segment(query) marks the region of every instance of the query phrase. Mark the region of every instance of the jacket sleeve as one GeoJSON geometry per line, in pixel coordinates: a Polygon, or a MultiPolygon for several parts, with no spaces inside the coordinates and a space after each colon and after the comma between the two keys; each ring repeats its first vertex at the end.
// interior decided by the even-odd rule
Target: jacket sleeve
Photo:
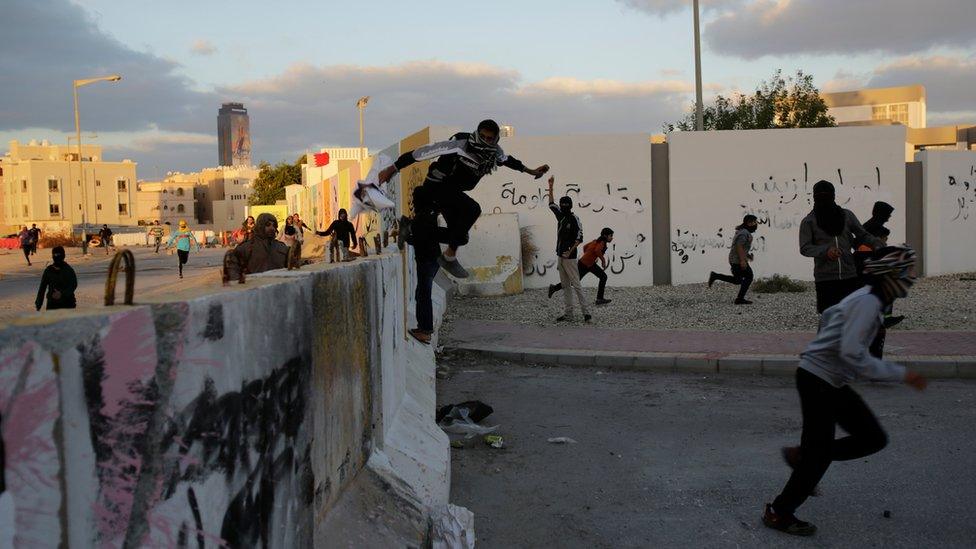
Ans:
{"type": "Polygon", "coordinates": [[[315,231],[318,236],[330,236],[335,230],[338,220],[334,220],[325,231],[315,231]]]}
{"type": "Polygon", "coordinates": [[[71,267],[66,265],[63,269],[66,269],[66,288],[62,289],[62,293],[69,293],[73,294],[77,288],[78,285],[77,278],[75,271],[71,267]]]}
{"type": "Polygon", "coordinates": [[[885,246],[884,245],[883,241],[868,232],[861,224],[854,213],[847,210],[845,210],[848,228],[855,236],[859,243],[865,243],[875,249],[885,246]]]}
{"type": "Polygon", "coordinates": [[[399,171],[411,165],[416,162],[427,160],[448,154],[455,154],[460,152],[460,142],[451,140],[434,143],[420,147],[412,151],[407,152],[401,155],[394,163],[395,168],[399,171]]]}
{"type": "Polygon", "coordinates": [[[806,219],[801,222],[799,234],[799,247],[801,255],[808,257],[821,258],[825,257],[831,246],[830,244],[825,244],[819,245],[814,243],[812,222],[806,219]]]}
{"type": "Polygon", "coordinates": [[[499,149],[498,164],[509,168],[516,171],[523,172],[526,170],[526,166],[518,159],[503,152],[503,150],[499,149]]]}
{"type": "Polygon", "coordinates": [[[44,297],[46,291],[49,283],[49,279],[47,269],[42,275],[42,276],[35,303],[36,308],[39,309],[43,305],[44,297]]]}
{"type": "Polygon", "coordinates": [[[868,306],[866,300],[875,298],[866,296],[859,299],[857,303],[852,303],[846,312],[841,341],[840,358],[853,368],[858,378],[871,380],[886,381],[899,381],[904,379],[906,370],[904,366],[879,359],[870,354],[869,347],[871,340],[876,334],[880,320],[880,308],[876,306],[868,306]]]}
{"type": "Polygon", "coordinates": [[[549,208],[553,213],[558,221],[561,221],[563,215],[561,211],[557,205],[553,202],[549,202],[549,208]]]}
{"type": "Polygon", "coordinates": [[[576,242],[584,242],[583,237],[584,238],[582,225],[577,215],[572,214],[572,219],[575,225],[577,235],[576,236],[576,242]]]}

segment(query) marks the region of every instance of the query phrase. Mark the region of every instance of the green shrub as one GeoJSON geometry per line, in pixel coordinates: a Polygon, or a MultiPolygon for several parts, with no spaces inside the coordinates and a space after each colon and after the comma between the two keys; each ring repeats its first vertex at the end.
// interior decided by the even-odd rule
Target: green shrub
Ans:
{"type": "Polygon", "coordinates": [[[807,290],[807,286],[800,282],[792,279],[785,275],[775,274],[770,277],[755,280],[752,286],[753,291],[760,293],[781,293],[788,292],[792,293],[803,292],[807,290]]]}

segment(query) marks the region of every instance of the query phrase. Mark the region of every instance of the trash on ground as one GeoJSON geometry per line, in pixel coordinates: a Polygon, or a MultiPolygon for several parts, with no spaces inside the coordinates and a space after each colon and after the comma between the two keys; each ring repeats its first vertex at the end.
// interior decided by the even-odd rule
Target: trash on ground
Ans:
{"type": "Polygon", "coordinates": [[[484,435],[495,431],[499,426],[484,426],[477,423],[490,415],[494,411],[491,407],[479,401],[469,401],[459,404],[449,404],[442,407],[436,412],[436,421],[443,431],[450,434],[463,434],[467,439],[477,435],[484,435]]]}
{"type": "Polygon", "coordinates": [[[578,442],[572,438],[566,437],[554,437],[547,439],[547,442],[555,444],[575,444],[578,442]]]}
{"type": "Polygon", "coordinates": [[[502,436],[498,435],[486,435],[484,438],[484,442],[488,445],[494,448],[503,448],[504,442],[502,436]]]}
{"type": "Polygon", "coordinates": [[[463,442],[460,440],[453,440],[449,443],[451,447],[457,449],[462,449],[465,447],[463,442]]]}
{"type": "Polygon", "coordinates": [[[442,507],[434,509],[431,515],[431,545],[433,549],[473,549],[475,545],[474,514],[464,507],[449,504],[442,507]]]}

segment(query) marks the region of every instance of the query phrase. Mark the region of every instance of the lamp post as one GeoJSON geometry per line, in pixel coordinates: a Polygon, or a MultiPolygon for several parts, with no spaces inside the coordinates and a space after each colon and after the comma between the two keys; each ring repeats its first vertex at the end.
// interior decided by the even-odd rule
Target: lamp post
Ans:
{"type": "Polygon", "coordinates": [[[364,154],[363,155],[364,143],[364,110],[370,98],[369,96],[364,96],[359,99],[356,105],[359,112],[359,123],[360,145],[360,160],[363,160],[364,154]]]}
{"type": "Polygon", "coordinates": [[[701,65],[700,42],[699,17],[699,0],[693,0],[694,22],[694,38],[695,60],[696,92],[696,131],[703,131],[703,110],[702,87],[701,65]]]}
{"type": "Polygon", "coordinates": [[[77,159],[79,170],[79,179],[82,183],[82,214],[83,236],[82,248],[84,254],[87,254],[87,186],[84,183],[84,178],[82,162],[82,148],[80,122],[78,103],[78,88],[94,83],[103,81],[114,82],[120,81],[122,77],[119,75],[111,75],[109,76],[75,80],[73,82],[74,114],[76,131],[77,147],[77,159]]]}

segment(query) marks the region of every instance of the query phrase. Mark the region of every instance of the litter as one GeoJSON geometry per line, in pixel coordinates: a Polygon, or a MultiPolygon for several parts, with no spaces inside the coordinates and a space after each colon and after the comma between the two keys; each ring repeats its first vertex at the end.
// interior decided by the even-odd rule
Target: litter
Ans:
{"type": "Polygon", "coordinates": [[[489,416],[494,411],[491,407],[479,401],[469,401],[457,405],[451,404],[441,407],[436,414],[436,421],[443,431],[450,434],[462,434],[467,438],[471,438],[477,435],[485,435],[495,431],[499,426],[482,426],[477,423],[489,416]]]}
{"type": "Polygon", "coordinates": [[[436,509],[431,514],[431,545],[433,549],[473,549],[475,545],[474,514],[464,507],[449,504],[436,509]]]}
{"type": "Polygon", "coordinates": [[[547,439],[547,442],[555,444],[575,444],[578,442],[572,438],[566,437],[554,437],[547,439]]]}
{"type": "Polygon", "coordinates": [[[484,438],[484,442],[488,445],[494,448],[498,449],[503,448],[504,443],[503,438],[499,435],[486,435],[484,438]]]}

